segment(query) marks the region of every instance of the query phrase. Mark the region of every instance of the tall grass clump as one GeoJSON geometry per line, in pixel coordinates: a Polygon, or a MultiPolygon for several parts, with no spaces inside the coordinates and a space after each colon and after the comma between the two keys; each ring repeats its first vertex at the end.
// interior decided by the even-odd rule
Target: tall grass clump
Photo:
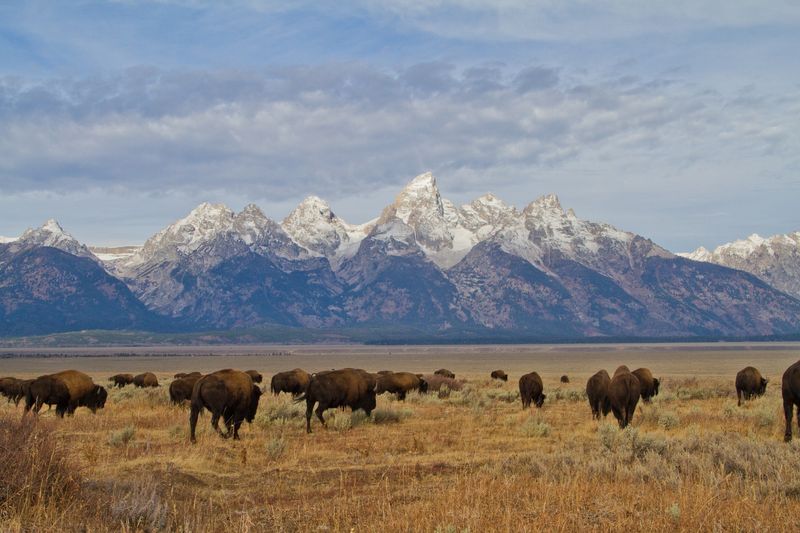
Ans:
{"type": "Polygon", "coordinates": [[[27,529],[36,530],[36,518],[51,514],[60,514],[68,508],[82,505],[82,489],[79,476],[69,462],[65,451],[56,444],[53,423],[27,418],[21,420],[16,416],[3,415],[0,419],[0,491],[0,524],[10,519],[25,525],[27,529]]]}
{"type": "Polygon", "coordinates": [[[128,445],[132,441],[135,436],[135,429],[131,424],[119,431],[113,432],[109,435],[108,441],[111,446],[118,447],[128,445]]]}
{"type": "Polygon", "coordinates": [[[384,408],[377,408],[372,413],[372,419],[375,424],[382,424],[399,422],[411,416],[411,411],[407,410],[400,410],[384,408]]]}
{"type": "Polygon", "coordinates": [[[548,436],[551,431],[552,427],[539,416],[529,416],[520,427],[520,432],[527,437],[535,437],[539,438],[548,436]]]}

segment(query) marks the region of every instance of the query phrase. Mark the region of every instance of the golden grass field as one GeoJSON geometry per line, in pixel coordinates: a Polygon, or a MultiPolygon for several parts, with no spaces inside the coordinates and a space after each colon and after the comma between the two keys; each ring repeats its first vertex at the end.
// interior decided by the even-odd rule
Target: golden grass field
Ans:
{"type": "Polygon", "coordinates": [[[23,407],[0,403],[0,481],[0,531],[440,531],[800,531],[800,437],[785,445],[779,381],[783,370],[800,357],[797,345],[671,346],[288,348],[293,355],[265,357],[260,355],[0,359],[0,374],[27,377],[68,368],[82,369],[104,385],[112,372],[155,370],[163,386],[158,389],[111,389],[106,407],[93,416],[86,408],[63,420],[44,410],[37,421],[22,418],[23,407]],[[412,395],[403,403],[381,395],[372,419],[342,410],[328,411],[328,430],[313,421],[311,435],[305,434],[304,407],[284,396],[263,395],[255,423],[241,427],[242,441],[223,440],[212,432],[207,412],[198,423],[198,444],[188,441],[188,409],[169,405],[166,388],[174,372],[232,367],[262,371],[267,387],[270,373],[300,366],[310,371],[346,366],[431,373],[444,366],[466,381],[460,391],[412,395]],[[620,364],[649,367],[662,381],[661,393],[649,406],[640,403],[632,427],[620,432],[612,414],[602,422],[592,421],[584,392],[585,380],[600,367],[612,371],[620,364]],[[765,396],[738,408],[733,383],[736,371],[751,363],[771,379],[765,396]],[[547,400],[542,409],[522,410],[517,389],[519,374],[535,370],[543,376],[547,400]],[[511,375],[507,383],[489,381],[487,372],[500,367],[511,375]],[[570,375],[570,384],[558,383],[562,373],[570,375]]]}

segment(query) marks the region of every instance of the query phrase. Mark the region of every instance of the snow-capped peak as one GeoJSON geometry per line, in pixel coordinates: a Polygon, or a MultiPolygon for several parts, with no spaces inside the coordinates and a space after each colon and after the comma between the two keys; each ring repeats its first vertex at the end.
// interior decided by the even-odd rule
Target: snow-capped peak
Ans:
{"type": "Polygon", "coordinates": [[[77,256],[88,257],[96,260],[96,258],[87,247],[80,243],[71,235],[63,230],[60,224],[54,219],[49,219],[41,227],[28,229],[12,243],[21,249],[25,247],[40,246],[54,247],[77,256]]]}
{"type": "Polygon", "coordinates": [[[563,209],[556,194],[550,194],[541,196],[529,204],[524,211],[535,211],[539,212],[544,211],[550,211],[564,214],[563,209]]]}
{"type": "Polygon", "coordinates": [[[13,242],[14,242],[19,238],[14,237],[10,237],[0,236],[0,244],[7,244],[13,242]]]}
{"type": "Polygon", "coordinates": [[[331,209],[328,203],[320,198],[312,195],[304,199],[282,222],[281,226],[294,242],[316,254],[328,257],[334,265],[338,264],[340,256],[349,256],[356,252],[358,243],[365,238],[374,224],[374,220],[364,225],[352,225],[339,218],[331,209]]]}

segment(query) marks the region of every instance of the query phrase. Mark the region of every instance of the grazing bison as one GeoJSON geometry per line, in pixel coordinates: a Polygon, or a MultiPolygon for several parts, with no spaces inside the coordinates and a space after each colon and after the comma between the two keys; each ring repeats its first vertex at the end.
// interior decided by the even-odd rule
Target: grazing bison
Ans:
{"type": "Polygon", "coordinates": [[[789,443],[792,439],[792,432],[791,425],[793,413],[793,408],[797,405],[798,426],[800,429],[800,360],[789,367],[784,373],[782,379],[782,393],[785,421],[785,431],[784,440],[789,443]]]}
{"type": "Polygon", "coordinates": [[[194,372],[186,373],[177,373],[174,375],[174,379],[178,379],[190,377],[202,377],[203,373],[195,371],[194,372]]]}
{"type": "Polygon", "coordinates": [[[609,384],[608,391],[608,396],[611,409],[621,428],[627,427],[631,422],[641,393],[641,389],[638,378],[623,365],[616,370],[609,384]]]}
{"type": "Polygon", "coordinates": [[[659,394],[660,380],[653,377],[652,372],[646,368],[638,368],[631,373],[639,379],[642,400],[646,403],[650,402],[652,397],[653,397],[659,394]]]}
{"type": "Polygon", "coordinates": [[[157,377],[153,373],[149,372],[144,373],[134,376],[133,382],[135,387],[143,388],[150,387],[158,387],[159,385],[157,377]]]}
{"type": "Polygon", "coordinates": [[[307,433],[311,433],[310,423],[314,406],[318,403],[316,414],[322,425],[326,425],[323,416],[324,411],[329,408],[342,407],[349,407],[354,411],[362,408],[369,417],[376,406],[376,379],[372,374],[360,369],[342,369],[317,373],[312,376],[304,395],[297,398],[296,402],[306,401],[306,411],[307,433]]]}
{"type": "Polygon", "coordinates": [[[599,420],[601,415],[605,417],[611,409],[610,403],[608,395],[608,391],[611,380],[607,371],[602,369],[587,380],[586,391],[592,413],[592,417],[599,420]]]}
{"type": "Polygon", "coordinates": [[[379,375],[384,375],[391,374],[394,372],[390,370],[381,370],[376,373],[379,375]]]}
{"type": "Polygon", "coordinates": [[[260,388],[254,384],[251,377],[247,373],[235,370],[225,369],[203,376],[197,380],[193,388],[191,398],[190,425],[190,438],[192,443],[196,442],[195,432],[199,413],[205,408],[212,413],[211,423],[216,432],[226,438],[232,435],[234,440],[239,440],[238,431],[243,421],[251,422],[255,417],[261,392],[260,388]],[[218,427],[219,417],[223,417],[227,431],[224,435],[218,427]]]}
{"type": "Polygon", "coordinates": [[[398,372],[381,375],[377,378],[375,391],[378,395],[386,392],[393,393],[397,395],[398,400],[403,401],[409,391],[416,390],[425,394],[428,389],[428,385],[424,378],[418,375],[407,372],[398,372]]]}
{"type": "Polygon", "coordinates": [[[455,379],[455,374],[452,372],[446,369],[439,369],[434,372],[435,375],[439,375],[450,379],[455,379]]]}
{"type": "Polygon", "coordinates": [[[105,388],[95,384],[89,376],[81,372],[73,370],[68,370],[53,374],[42,376],[32,381],[27,389],[25,409],[26,413],[33,408],[34,413],[38,413],[43,404],[56,405],[56,415],[63,418],[65,414],[72,415],[77,407],[84,406],[89,408],[94,413],[105,406],[107,392],[105,388]]]}
{"type": "Polygon", "coordinates": [[[496,371],[492,371],[490,377],[493,379],[505,381],[509,380],[508,379],[508,375],[502,370],[494,370],[496,371]]]}
{"type": "Polygon", "coordinates": [[[270,386],[272,393],[276,396],[282,392],[286,392],[296,396],[303,394],[308,386],[311,376],[304,370],[297,368],[290,371],[282,372],[276,374],[272,377],[270,386]]]}
{"type": "Polygon", "coordinates": [[[187,375],[186,377],[177,379],[172,382],[169,387],[169,394],[171,402],[177,405],[181,404],[185,401],[190,401],[194,385],[203,375],[187,375]]]}
{"type": "Polygon", "coordinates": [[[742,397],[744,397],[745,401],[749,401],[753,396],[760,396],[764,394],[767,386],[768,380],[764,378],[756,368],[748,366],[737,373],[735,383],[739,407],[742,402],[742,397]]]}
{"type": "Polygon", "coordinates": [[[263,380],[263,376],[258,371],[252,370],[248,370],[244,372],[250,375],[250,376],[254,383],[261,383],[263,380]]]}
{"type": "Polygon", "coordinates": [[[531,403],[535,404],[537,408],[541,408],[546,397],[543,393],[543,385],[541,377],[535,371],[522,376],[519,380],[519,389],[523,407],[524,409],[530,407],[531,403]]]}
{"type": "Polygon", "coordinates": [[[562,375],[560,379],[560,382],[563,383],[569,383],[570,381],[568,376],[566,375],[562,375]]]}
{"type": "Polygon", "coordinates": [[[127,385],[134,383],[134,375],[125,373],[127,374],[116,374],[108,379],[114,384],[111,386],[122,388],[127,385]]]}
{"type": "Polygon", "coordinates": [[[0,378],[0,395],[5,396],[8,402],[14,402],[15,406],[18,406],[20,399],[25,396],[24,388],[24,384],[31,381],[29,380],[22,380],[12,377],[0,378]]]}

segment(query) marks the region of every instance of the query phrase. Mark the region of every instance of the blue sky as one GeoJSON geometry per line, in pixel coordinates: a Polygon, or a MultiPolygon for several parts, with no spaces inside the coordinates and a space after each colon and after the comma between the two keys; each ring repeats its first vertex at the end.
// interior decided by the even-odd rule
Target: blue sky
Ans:
{"type": "Polygon", "coordinates": [[[675,251],[708,247],[756,232],[766,235],[800,230],[800,56],[800,7],[794,2],[700,0],[653,3],[635,1],[391,0],[370,2],[138,1],[0,2],[0,235],[14,235],[53,216],[80,240],[93,244],[137,244],[202,201],[224,202],[237,209],[253,201],[278,221],[309,193],[321,196],[345,219],[360,223],[378,214],[408,180],[427,169],[434,172],[444,195],[460,204],[489,191],[521,207],[542,194],[554,192],[581,217],[608,222],[646,236],[675,251]]]}

